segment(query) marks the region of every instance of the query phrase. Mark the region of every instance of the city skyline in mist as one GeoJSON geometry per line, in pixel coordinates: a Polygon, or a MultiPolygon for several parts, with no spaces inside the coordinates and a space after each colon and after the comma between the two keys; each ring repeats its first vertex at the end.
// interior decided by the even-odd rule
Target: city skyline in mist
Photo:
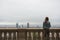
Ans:
{"type": "Polygon", "coordinates": [[[3,23],[1,24],[6,23],[11,23],[9,22],[13,23],[14,21],[14,23],[18,22],[27,23],[27,22],[34,23],[42,23],[43,22],[45,17],[48,16],[50,18],[50,22],[56,24],[60,24],[60,0],[0,0],[0,24],[3,23]]]}

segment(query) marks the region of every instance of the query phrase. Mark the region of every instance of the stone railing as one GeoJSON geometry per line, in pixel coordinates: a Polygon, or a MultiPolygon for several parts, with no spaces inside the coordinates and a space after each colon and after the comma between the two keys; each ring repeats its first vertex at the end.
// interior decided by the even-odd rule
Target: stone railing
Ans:
{"type": "MultiPolygon", "coordinates": [[[[9,29],[5,28],[0,28],[0,40],[46,40],[48,37],[44,37],[44,30],[39,28],[17,28],[19,29],[15,28],[7,28],[9,29]]],[[[49,40],[60,40],[60,29],[49,29],[49,36],[49,40]]]]}

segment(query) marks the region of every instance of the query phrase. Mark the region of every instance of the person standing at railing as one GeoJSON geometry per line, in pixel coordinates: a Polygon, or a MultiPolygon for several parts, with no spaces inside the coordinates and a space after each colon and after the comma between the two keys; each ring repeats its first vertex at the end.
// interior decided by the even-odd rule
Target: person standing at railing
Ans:
{"type": "Polygon", "coordinates": [[[50,21],[49,23],[49,19],[50,18],[46,17],[44,22],[43,23],[44,35],[44,37],[47,37],[44,39],[49,40],[49,29],[51,26],[50,21]]]}

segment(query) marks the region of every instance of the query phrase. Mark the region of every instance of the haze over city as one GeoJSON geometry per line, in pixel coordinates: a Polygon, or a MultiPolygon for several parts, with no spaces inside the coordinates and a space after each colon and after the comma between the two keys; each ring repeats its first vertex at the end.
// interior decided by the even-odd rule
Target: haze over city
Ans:
{"type": "Polygon", "coordinates": [[[60,23],[60,0],[0,0],[0,24],[15,24],[16,22],[21,23],[28,23],[26,22],[33,23],[37,23],[42,24],[44,20],[44,19],[47,15],[50,19],[51,24],[54,25],[59,25],[60,23]]]}

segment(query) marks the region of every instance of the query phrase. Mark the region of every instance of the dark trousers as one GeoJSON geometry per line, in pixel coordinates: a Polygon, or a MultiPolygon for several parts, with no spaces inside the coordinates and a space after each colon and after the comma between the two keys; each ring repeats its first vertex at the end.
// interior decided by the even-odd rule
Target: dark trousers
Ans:
{"type": "Polygon", "coordinates": [[[49,40],[49,29],[44,29],[44,36],[46,40],[49,40]]]}

